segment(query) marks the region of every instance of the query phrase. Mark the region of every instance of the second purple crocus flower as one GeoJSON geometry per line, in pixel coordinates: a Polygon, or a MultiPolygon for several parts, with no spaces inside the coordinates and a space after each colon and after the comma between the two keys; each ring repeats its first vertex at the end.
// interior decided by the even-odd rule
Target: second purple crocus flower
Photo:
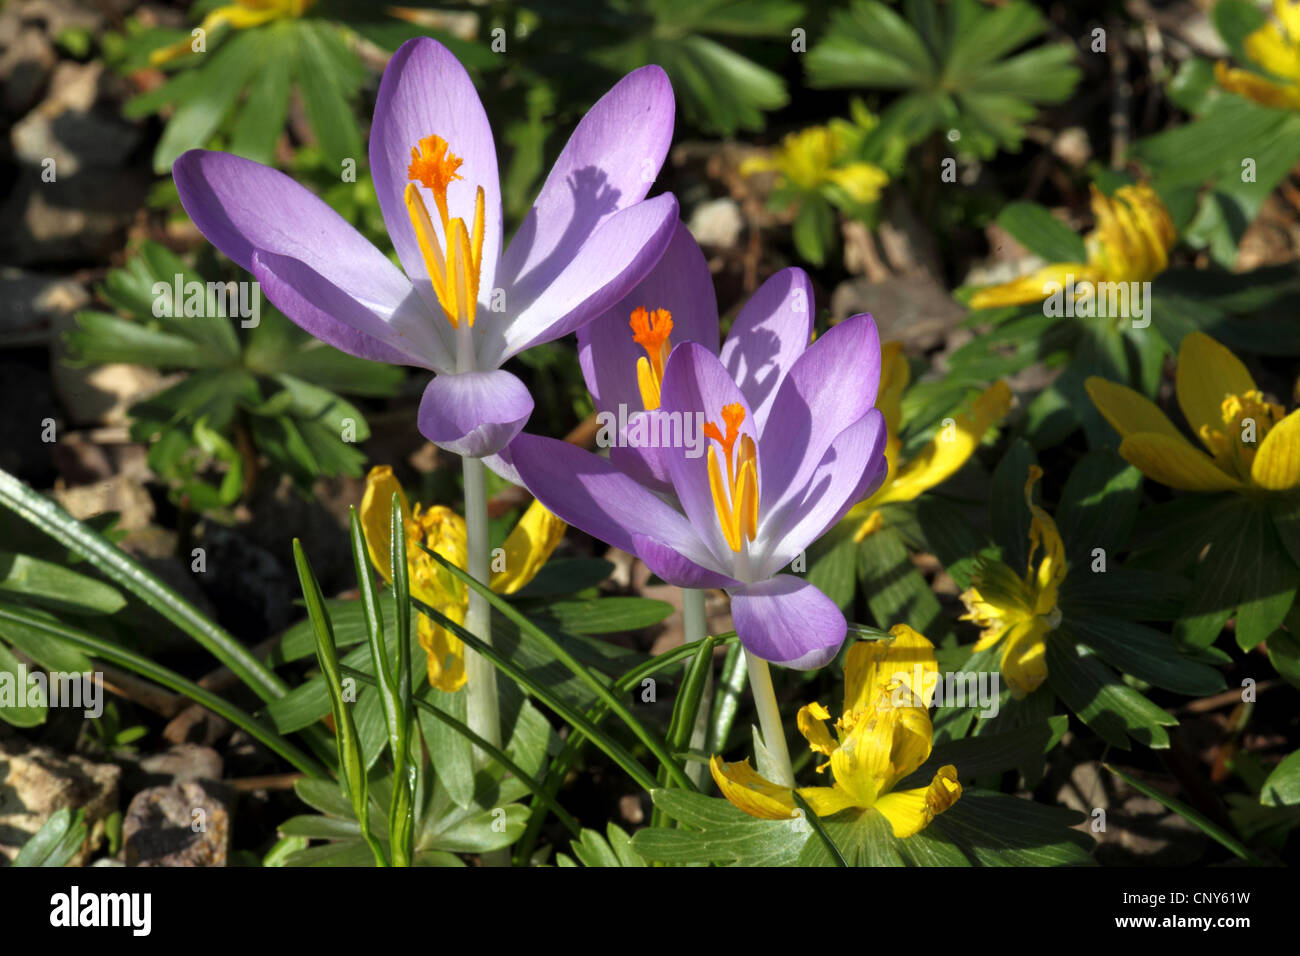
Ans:
{"type": "Polygon", "coordinates": [[[800,270],[786,270],[767,282],[743,310],[719,355],[716,310],[703,255],[681,228],[661,263],[629,297],[580,333],[584,372],[601,411],[629,403],[662,420],[703,420],[707,452],[680,440],[665,447],[630,447],[621,435],[608,460],[564,442],[523,433],[507,449],[521,481],[546,507],[571,524],[639,558],[667,583],[686,588],[724,588],[730,595],[736,631],[747,650],[765,660],[797,668],[821,667],[835,655],[844,640],[847,622],[835,604],[813,585],[782,569],[885,479],[885,421],[874,407],[880,372],[879,340],[872,317],[860,314],[839,323],[810,346],[812,291],[800,270]]]}
{"type": "Polygon", "coordinates": [[[675,99],[661,69],[648,65],[621,79],[579,123],[511,244],[504,250],[499,179],[492,130],[471,79],[454,56],[434,40],[422,38],[407,42],[393,55],[380,84],[370,139],[370,165],[381,209],[401,270],[317,196],[274,169],[225,153],[193,150],[180,157],[172,167],[182,204],[202,233],[219,249],[258,279],[271,302],[312,335],[350,354],[378,361],[424,367],[436,373],[421,402],[418,425],[426,437],[447,450],[478,459],[501,450],[532,413],[533,401],[522,382],[499,366],[522,350],[572,332],[624,295],[659,260],[678,219],[672,195],[643,200],[665,157],[672,134],[675,99]]]}

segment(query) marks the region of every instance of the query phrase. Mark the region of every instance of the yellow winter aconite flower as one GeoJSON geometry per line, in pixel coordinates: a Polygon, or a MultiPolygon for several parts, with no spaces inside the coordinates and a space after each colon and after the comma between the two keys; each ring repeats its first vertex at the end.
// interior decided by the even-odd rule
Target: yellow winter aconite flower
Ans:
{"type": "Polygon", "coordinates": [[[956,416],[944,424],[919,454],[904,463],[900,458],[902,421],[901,396],[910,380],[910,370],[899,342],[889,342],[882,345],[882,370],[876,405],[885,419],[887,429],[886,456],[889,471],[885,482],[872,496],[850,509],[845,520],[861,522],[854,539],[860,541],[883,526],[883,517],[878,509],[887,503],[911,501],[924,492],[940,484],[960,469],[976,450],[988,429],[1005,418],[1011,407],[1012,393],[1006,382],[996,382],[976,398],[969,412],[956,416]]]}
{"type": "Polygon", "coordinates": [[[1281,81],[1272,80],[1254,71],[1231,67],[1224,60],[1215,64],[1215,80],[1223,89],[1266,106],[1287,109],[1300,109],[1300,3],[1289,0],[1275,0],[1274,6],[1277,22],[1269,22],[1246,37],[1243,43],[1245,54],[1252,63],[1281,81]]]}
{"type": "Polygon", "coordinates": [[[752,157],[741,163],[740,173],[745,176],[773,170],[784,183],[808,191],[816,191],[829,184],[837,187],[856,203],[867,204],[875,201],[888,181],[888,175],[878,167],[868,162],[844,160],[850,153],[856,136],[860,136],[863,130],[843,120],[834,120],[826,126],[814,126],[786,135],[781,142],[769,155],[752,157]]]}
{"type": "MultiPolygon", "coordinates": [[[[371,562],[383,577],[391,583],[391,503],[394,492],[399,493],[404,513],[411,595],[461,625],[464,621],[468,605],[468,588],[420,548],[421,543],[463,570],[468,565],[467,536],[464,518],[445,506],[409,508],[405,495],[389,466],[376,466],[369,472],[360,512],[360,520],[371,562]]],[[[533,579],[561,540],[567,525],[534,500],[506,541],[499,563],[503,569],[494,573],[489,584],[497,594],[512,594],[533,579]]],[[[463,641],[422,614],[417,623],[418,638],[426,653],[428,677],[432,687],[453,693],[466,683],[463,641]]]]}
{"type": "Polygon", "coordinates": [[[1300,487],[1300,409],[1287,415],[1283,406],[1267,401],[1242,362],[1226,348],[1201,332],[1186,334],[1180,346],[1175,385],[1179,408],[1206,450],[1195,447],[1153,402],[1132,389],[1094,376],[1084,383],[1093,403],[1122,437],[1118,454],[1149,477],[1174,489],[1205,492],[1236,491],[1288,492],[1300,487]]]}
{"type": "MultiPolygon", "coordinates": [[[[802,788],[797,791],[819,817],[851,809],[880,812],[890,823],[895,837],[905,838],[918,832],[955,803],[962,793],[955,766],[940,767],[928,786],[896,792],[894,786],[921,766],[931,753],[933,731],[928,709],[939,676],[933,646],[926,638],[903,624],[891,629],[892,641],[859,641],[846,654],[843,714],[835,724],[835,737],[824,723],[832,716],[824,706],[814,702],[800,709],[796,723],[813,751],[830,759],[817,768],[820,774],[830,769],[834,785],[802,788]]],[[[797,808],[790,789],[766,780],[750,767],[748,760],[728,764],[715,754],[710,764],[713,777],[725,797],[744,812],[759,818],[789,820],[797,808]]]]}
{"type": "Polygon", "coordinates": [[[1087,263],[1053,263],[1029,275],[998,285],[978,290],[969,301],[972,310],[1039,302],[1058,288],[1068,288],[1071,280],[1076,284],[1109,282],[1113,283],[1150,281],[1167,267],[1169,251],[1178,237],[1167,209],[1153,189],[1146,183],[1119,187],[1112,198],[1105,196],[1095,185],[1091,187],[1091,206],[1095,221],[1094,229],[1085,236],[1087,263]]]}
{"type": "MultiPolygon", "coordinates": [[[[206,15],[197,28],[209,33],[223,24],[235,30],[259,26],[276,20],[300,17],[316,0],[236,0],[235,3],[217,8],[206,15]]],[[[193,51],[193,35],[166,47],[152,51],[150,55],[150,64],[156,66],[164,64],[193,51]]]]}
{"type": "Polygon", "coordinates": [[[1058,592],[1066,573],[1065,549],[1055,522],[1045,510],[1033,504],[1032,489],[1044,472],[1035,465],[1030,467],[1024,493],[1032,517],[1029,538],[1031,545],[1025,574],[1021,576],[1001,561],[982,558],[973,577],[973,586],[960,595],[968,613],[960,619],[975,622],[983,630],[975,648],[978,653],[1005,640],[1000,668],[1015,697],[1022,698],[1036,690],[1047,677],[1045,637],[1061,622],[1061,613],[1057,605],[1058,592]]]}

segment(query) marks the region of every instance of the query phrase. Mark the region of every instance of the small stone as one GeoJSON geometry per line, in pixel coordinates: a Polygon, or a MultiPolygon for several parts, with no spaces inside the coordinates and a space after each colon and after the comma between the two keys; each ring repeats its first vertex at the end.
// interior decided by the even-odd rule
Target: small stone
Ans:
{"type": "Polygon", "coordinates": [[[139,761],[139,769],[156,783],[166,782],[175,783],[200,780],[219,781],[223,771],[223,760],[220,754],[212,748],[191,743],[180,743],[170,747],[165,751],[145,757],[139,761]]]}
{"type": "Polygon", "coordinates": [[[57,59],[53,47],[41,29],[28,27],[20,29],[12,43],[6,45],[0,56],[0,85],[3,89],[1,104],[8,114],[17,116],[25,113],[35,105],[47,85],[57,59]]]}
{"type": "Polygon", "coordinates": [[[952,299],[942,285],[924,274],[910,277],[896,277],[873,283],[863,278],[850,280],[840,284],[832,293],[831,308],[833,322],[858,313],[871,313],[877,323],[881,341],[901,341],[911,354],[925,353],[941,345],[966,315],[965,309],[952,299]]]}
{"type": "Polygon", "coordinates": [[[731,198],[724,197],[705,202],[698,206],[691,215],[688,225],[689,230],[700,245],[729,250],[737,245],[744,223],[739,204],[731,198]]]}
{"type": "Polygon", "coordinates": [[[230,816],[222,796],[215,785],[193,781],[186,781],[167,786],[153,787],[136,794],[128,809],[123,827],[125,863],[129,866],[162,866],[187,867],[225,866],[229,847],[230,816]]]}
{"type": "Polygon", "coordinates": [[[48,748],[32,744],[19,737],[0,739],[0,855],[12,860],[27,840],[58,810],[84,808],[88,834],[87,842],[73,859],[73,865],[84,865],[87,859],[103,842],[105,819],[117,809],[121,769],[114,765],[94,763],[76,755],[64,755],[48,748]]]}

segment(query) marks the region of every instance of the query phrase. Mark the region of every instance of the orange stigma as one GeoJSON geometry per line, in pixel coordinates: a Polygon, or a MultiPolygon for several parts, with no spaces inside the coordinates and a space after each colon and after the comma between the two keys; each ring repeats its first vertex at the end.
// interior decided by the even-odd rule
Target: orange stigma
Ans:
{"type": "Polygon", "coordinates": [[[670,340],[673,324],[670,311],[662,308],[650,311],[640,306],[632,312],[629,324],[632,330],[634,341],[645,350],[647,356],[637,359],[637,378],[645,410],[658,409],[660,402],[660,389],[663,377],[664,367],[671,350],[670,340]]]}
{"type": "Polygon", "coordinates": [[[756,447],[751,435],[740,435],[739,428],[745,418],[744,407],[737,402],[723,407],[721,413],[725,426],[725,433],[712,421],[704,426],[705,436],[721,445],[726,465],[726,481],[724,485],[715,447],[709,448],[708,471],[711,491],[716,512],[727,543],[733,552],[740,552],[743,538],[753,542],[757,532],[758,498],[756,447]],[[738,437],[740,446],[738,453],[733,456],[738,437]]]}
{"type": "Polygon", "coordinates": [[[462,321],[471,329],[476,316],[485,225],[485,195],[482,186],[477,188],[472,232],[462,218],[450,218],[447,202],[447,190],[452,182],[463,179],[457,171],[464,161],[452,153],[449,144],[438,135],[423,137],[412,150],[404,199],[435,294],[450,324],[459,329],[462,321]],[[432,193],[439,216],[446,248],[440,242],[417,183],[424,186],[432,193]]]}

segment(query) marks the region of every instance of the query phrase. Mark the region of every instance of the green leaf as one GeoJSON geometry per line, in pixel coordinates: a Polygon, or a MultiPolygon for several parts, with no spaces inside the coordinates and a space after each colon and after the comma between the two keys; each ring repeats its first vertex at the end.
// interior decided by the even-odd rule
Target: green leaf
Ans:
{"type": "Polygon", "coordinates": [[[643,598],[614,596],[597,599],[574,601],[555,601],[547,604],[532,615],[532,619],[538,626],[551,627],[573,634],[607,634],[644,629],[659,623],[670,615],[674,609],[667,602],[643,598]]]}
{"type": "Polygon", "coordinates": [[[861,586],[873,615],[882,630],[902,622],[935,640],[942,637],[934,631],[941,618],[941,609],[930,587],[913,564],[900,536],[894,528],[886,526],[870,536],[858,550],[858,570],[861,586]]]}
{"type": "Polygon", "coordinates": [[[39,687],[30,683],[28,679],[33,672],[14,655],[4,644],[0,642],[0,721],[19,727],[32,727],[41,725],[46,721],[48,710],[47,693],[39,687]]]}
{"type": "MultiPolygon", "coordinates": [[[[570,845],[577,860],[585,867],[646,867],[646,862],[632,849],[630,836],[613,822],[607,824],[606,836],[588,828],[584,828],[579,839],[572,840],[570,845]]],[[[557,854],[557,865],[571,867],[578,865],[572,859],[563,854],[557,854]]]]}
{"type": "Polygon", "coordinates": [[[1068,726],[1068,717],[1056,715],[1043,722],[1033,723],[1008,731],[952,740],[936,745],[927,761],[912,774],[894,786],[894,790],[904,790],[927,786],[939,768],[950,764],[956,767],[960,779],[968,781],[1020,767],[1031,761],[1039,761],[1063,736],[1068,726]]]}
{"type": "MultiPolygon", "coordinates": [[[[1016,439],[1009,447],[994,472],[989,506],[994,538],[1002,550],[1002,562],[1018,572],[1027,566],[1029,554],[1029,533],[1032,517],[1025,501],[1025,486],[1029,476],[1029,467],[1037,462],[1033,451],[1024,439],[1016,439]]],[[[1037,502],[1041,500],[1041,482],[1034,487],[1034,496],[1037,502]]]]}
{"type": "Polygon", "coordinates": [[[1261,803],[1267,806],[1287,806],[1300,804],[1300,749],[1290,754],[1270,773],[1263,786],[1261,794],[1261,803]]]}
{"type": "Polygon", "coordinates": [[[966,790],[955,804],[939,816],[917,836],[947,841],[960,848],[973,864],[991,866],[1071,866],[1091,864],[1092,839],[1086,834],[1069,828],[1083,821],[1083,816],[1075,811],[1045,806],[1011,796],[972,789],[966,790]]]}
{"type": "Polygon", "coordinates": [[[1087,261],[1087,254],[1081,237],[1049,212],[1046,208],[1032,202],[1013,202],[1006,205],[998,216],[997,223],[1031,252],[1052,263],[1081,263],[1087,261]]]}
{"type": "Polygon", "coordinates": [[[1187,659],[1179,653],[1172,637],[1159,631],[1132,622],[1105,616],[1095,610],[1066,618],[1070,635],[1093,650],[1104,660],[1122,672],[1170,691],[1196,697],[1207,696],[1224,689],[1226,685],[1223,676],[1214,669],[1187,659]]]}
{"type": "Polygon", "coordinates": [[[1114,561],[1127,542],[1137,517],[1143,474],[1110,450],[1101,450],[1086,454],[1070,473],[1054,515],[1072,566],[1091,562],[1094,550],[1101,547],[1108,561],[1114,561]]]}
{"type": "Polygon", "coordinates": [[[0,592],[21,596],[47,607],[74,613],[92,613],[111,614],[125,606],[125,600],[116,589],[95,579],[53,563],[5,551],[0,551],[0,592]]]}
{"type": "Polygon", "coordinates": [[[1121,750],[1130,750],[1129,737],[1154,750],[1169,747],[1169,738],[1163,727],[1177,725],[1177,719],[1119,680],[1091,649],[1073,641],[1070,634],[1063,628],[1047,636],[1048,682],[1059,698],[1086,724],[1109,744],[1121,750]]]}
{"type": "Polygon", "coordinates": [[[803,819],[793,817],[791,821],[760,820],[745,814],[727,801],[681,790],[654,789],[651,794],[656,806],[684,825],[681,829],[653,828],[642,829],[633,836],[632,847],[639,855],[653,862],[676,864],[712,863],[727,866],[794,866],[811,831],[803,819]]]}
{"type": "Polygon", "coordinates": [[[70,808],[64,806],[51,815],[36,833],[32,835],[19,851],[11,864],[15,867],[66,867],[82,848],[88,833],[84,809],[77,809],[74,814],[70,808]]]}

